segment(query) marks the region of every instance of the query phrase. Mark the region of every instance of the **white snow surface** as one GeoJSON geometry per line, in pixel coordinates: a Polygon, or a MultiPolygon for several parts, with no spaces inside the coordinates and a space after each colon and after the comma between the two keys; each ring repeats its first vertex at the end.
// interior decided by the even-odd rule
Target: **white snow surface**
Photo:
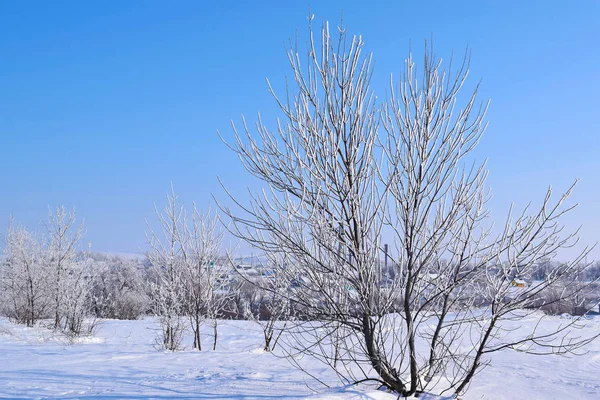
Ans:
{"type": "MultiPolygon", "coordinates": [[[[367,399],[381,400],[396,399],[394,395],[380,391],[372,385],[343,386],[331,370],[322,365],[307,359],[303,361],[310,373],[331,385],[331,389],[324,387],[293,367],[284,359],[261,350],[262,333],[258,325],[244,321],[223,321],[219,333],[219,343],[216,351],[209,350],[211,338],[206,335],[205,350],[198,352],[190,348],[176,353],[159,351],[155,348],[156,322],[151,317],[137,321],[105,320],[94,336],[83,338],[71,343],[43,328],[28,328],[12,324],[5,319],[0,319],[0,398],[123,399],[367,399]]],[[[600,340],[587,346],[587,353],[578,357],[550,356],[534,356],[509,350],[494,354],[490,366],[477,375],[469,390],[461,399],[474,399],[600,399],[600,340]]],[[[585,331],[600,331],[600,317],[586,321],[585,331]]],[[[547,324],[560,323],[558,317],[543,322],[547,324]]],[[[419,399],[432,400],[434,396],[423,396],[419,399]]],[[[523,323],[535,323],[533,318],[523,323]]],[[[186,337],[186,343],[191,343],[191,337],[186,337]]]]}

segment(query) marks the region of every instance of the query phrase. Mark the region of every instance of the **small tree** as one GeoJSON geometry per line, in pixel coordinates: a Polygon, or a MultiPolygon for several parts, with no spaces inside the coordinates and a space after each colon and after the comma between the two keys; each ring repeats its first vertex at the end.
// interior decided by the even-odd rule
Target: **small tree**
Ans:
{"type": "Polygon", "coordinates": [[[267,255],[268,261],[262,271],[262,275],[258,276],[253,279],[248,279],[241,271],[242,287],[250,285],[252,289],[246,289],[251,310],[248,316],[260,326],[263,333],[264,342],[263,351],[270,352],[274,350],[289,321],[293,319],[291,303],[289,293],[291,282],[288,280],[290,276],[277,272],[285,265],[286,261],[281,254],[272,254],[267,255]]]}
{"type": "Polygon", "coordinates": [[[207,317],[213,318],[213,349],[216,348],[218,317],[226,301],[225,293],[220,293],[222,286],[222,279],[225,272],[223,266],[216,263],[222,245],[223,233],[217,215],[213,215],[210,210],[205,214],[199,212],[194,203],[193,208],[191,226],[187,226],[186,239],[186,244],[183,248],[183,254],[185,261],[185,272],[188,313],[194,338],[193,348],[201,350],[201,339],[200,330],[207,317]]]}
{"type": "Polygon", "coordinates": [[[264,351],[269,352],[274,350],[283,332],[285,331],[289,318],[291,318],[290,311],[290,301],[288,296],[281,295],[278,288],[273,287],[272,284],[268,284],[271,290],[263,294],[258,301],[258,312],[256,317],[256,321],[262,328],[264,340],[264,351]]]}
{"type": "Polygon", "coordinates": [[[178,201],[173,189],[167,197],[167,204],[162,213],[156,208],[156,215],[160,228],[159,235],[148,225],[146,236],[150,249],[146,255],[152,266],[153,272],[152,281],[150,285],[151,295],[151,307],[154,314],[158,317],[161,328],[161,334],[157,342],[160,347],[166,350],[175,351],[180,349],[185,326],[182,318],[185,313],[185,287],[183,245],[186,241],[185,236],[185,211],[178,201]]]}
{"type": "Polygon", "coordinates": [[[162,233],[160,238],[149,226],[147,236],[151,249],[148,253],[148,258],[153,267],[155,281],[152,286],[152,298],[153,310],[159,317],[162,327],[162,346],[170,351],[179,349],[185,325],[181,318],[188,315],[194,336],[194,348],[201,350],[201,341],[200,332],[201,326],[206,320],[210,320],[213,330],[213,349],[216,349],[218,334],[218,321],[232,294],[225,290],[226,282],[223,278],[226,274],[225,267],[215,263],[222,243],[223,232],[218,223],[218,218],[210,212],[201,214],[194,205],[190,224],[184,207],[178,202],[178,198],[172,187],[164,213],[156,212],[162,233]]]}
{"type": "Polygon", "coordinates": [[[92,311],[93,301],[92,301],[95,273],[92,262],[85,253],[80,253],[76,259],[76,263],[72,265],[65,278],[64,287],[61,304],[61,314],[62,318],[61,329],[68,336],[73,337],[77,337],[83,334],[92,334],[97,325],[98,321],[95,317],[86,323],[86,319],[93,315],[92,311]]]}
{"type": "Polygon", "coordinates": [[[90,314],[91,308],[92,269],[85,253],[77,253],[78,243],[82,236],[82,226],[75,228],[75,211],[66,212],[64,207],[59,207],[54,214],[51,210],[46,224],[47,242],[43,243],[25,229],[17,226],[12,221],[9,229],[6,248],[7,260],[2,275],[2,281],[8,289],[7,293],[13,306],[11,313],[17,322],[25,323],[29,326],[33,326],[38,318],[47,317],[51,312],[53,320],[52,327],[72,337],[85,333],[91,333],[96,325],[94,322],[86,325],[85,320],[90,314]]]}
{"type": "Polygon", "coordinates": [[[213,338],[212,347],[212,351],[216,350],[218,338],[218,328],[220,321],[228,310],[227,309],[232,300],[236,296],[237,286],[231,284],[229,273],[229,268],[224,264],[219,264],[215,263],[209,267],[205,283],[205,302],[206,318],[212,327],[213,338]]]}
{"type": "Polygon", "coordinates": [[[18,323],[34,326],[37,320],[44,317],[48,304],[48,298],[46,289],[47,283],[47,278],[41,258],[41,246],[38,239],[23,227],[18,225],[11,219],[5,242],[5,247],[4,251],[6,259],[0,269],[0,284],[3,294],[2,299],[8,316],[18,323]]]}
{"type": "Polygon", "coordinates": [[[64,207],[58,207],[55,212],[49,211],[48,220],[45,224],[48,240],[47,246],[44,253],[44,260],[45,266],[51,280],[50,287],[52,299],[52,309],[54,316],[54,329],[63,329],[67,324],[65,312],[65,297],[73,294],[70,290],[79,291],[79,271],[81,265],[77,259],[77,246],[83,235],[83,225],[75,226],[76,218],[74,209],[68,213],[64,207]]]}
{"type": "Polygon", "coordinates": [[[273,94],[283,116],[272,132],[259,118],[254,136],[244,121],[242,134],[235,129],[235,142],[231,147],[247,170],[266,184],[266,189],[255,195],[237,211],[221,208],[232,219],[231,233],[269,254],[278,254],[291,260],[276,271],[287,276],[293,287],[288,296],[304,314],[302,320],[291,328],[289,350],[311,355],[332,366],[346,382],[373,380],[405,397],[424,391],[463,393],[477,371],[486,364],[491,353],[505,349],[535,352],[571,353],[593,339],[573,333],[578,320],[569,320],[548,334],[535,328],[506,336],[505,324],[532,313],[524,310],[532,297],[580,274],[579,257],[564,267],[548,271],[547,280],[515,292],[513,279],[530,275],[539,262],[553,257],[562,248],[572,245],[576,235],[564,235],[557,219],[573,207],[564,205],[572,189],[553,201],[550,189],[538,210],[509,216],[499,235],[486,226],[485,166],[474,163],[471,155],[485,129],[486,104],[477,105],[477,88],[466,96],[458,95],[467,81],[468,57],[455,69],[442,70],[442,62],[427,48],[422,69],[417,72],[411,55],[406,61],[404,72],[398,84],[391,83],[389,99],[380,104],[370,89],[371,55],[363,56],[361,37],[347,38],[345,30],[340,28],[338,40],[333,40],[325,23],[319,45],[310,34],[307,62],[303,64],[296,48],[288,52],[295,87],[282,99],[273,94]],[[390,255],[398,272],[390,283],[378,262],[385,234],[395,242],[390,255]],[[465,339],[474,345],[463,346],[465,339]]]}

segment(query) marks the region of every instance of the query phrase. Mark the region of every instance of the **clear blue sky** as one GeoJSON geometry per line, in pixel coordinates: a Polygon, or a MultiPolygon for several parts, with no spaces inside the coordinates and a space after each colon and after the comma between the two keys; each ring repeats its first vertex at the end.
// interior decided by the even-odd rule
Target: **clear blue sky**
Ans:
{"type": "MultiPolygon", "coordinates": [[[[154,201],[161,205],[171,180],[183,199],[206,207],[212,194],[224,197],[216,179],[217,173],[233,191],[241,191],[249,183],[238,162],[217,137],[217,129],[230,138],[230,120],[245,114],[251,121],[258,110],[267,122],[279,115],[265,85],[265,77],[280,85],[288,72],[284,44],[287,39],[305,31],[308,1],[132,2],[53,2],[3,1],[0,5],[0,231],[5,232],[10,214],[34,230],[46,215],[48,206],[76,206],[78,217],[85,219],[87,238],[96,251],[133,252],[145,247],[145,218],[152,218],[154,201]]],[[[325,19],[337,24],[342,14],[351,33],[363,35],[367,51],[373,51],[376,62],[374,89],[383,94],[389,72],[399,73],[410,42],[417,51],[425,39],[433,37],[437,54],[447,57],[453,49],[460,52],[468,45],[472,49],[471,82],[483,79],[482,98],[492,98],[488,130],[477,152],[479,158],[489,157],[489,183],[495,196],[490,204],[494,216],[502,216],[512,200],[522,207],[532,200],[537,205],[549,184],[564,190],[575,177],[582,178],[573,198],[581,206],[565,219],[571,228],[583,224],[582,235],[586,244],[600,240],[600,129],[598,124],[600,99],[600,1],[414,1],[313,1],[310,7],[318,22],[325,19]]]]}

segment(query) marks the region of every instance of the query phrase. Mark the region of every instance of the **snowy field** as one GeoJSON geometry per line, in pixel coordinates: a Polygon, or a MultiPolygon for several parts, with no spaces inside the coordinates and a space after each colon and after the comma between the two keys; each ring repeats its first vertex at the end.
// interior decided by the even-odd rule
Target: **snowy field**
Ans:
{"type": "MultiPolygon", "coordinates": [[[[11,324],[5,319],[0,319],[0,398],[123,399],[300,399],[392,399],[396,397],[367,386],[343,387],[330,370],[307,360],[303,360],[312,374],[333,385],[330,389],[320,386],[301,372],[291,367],[287,361],[261,350],[261,332],[256,324],[243,321],[223,321],[217,351],[196,352],[190,349],[176,353],[157,351],[154,346],[156,326],[151,318],[138,321],[104,321],[94,337],[85,338],[72,344],[44,329],[23,327],[11,324]]],[[[491,366],[478,375],[463,399],[600,399],[600,340],[589,346],[586,355],[570,358],[559,356],[539,357],[508,351],[495,355],[491,366]]],[[[588,320],[586,329],[600,331],[600,318],[588,320]]],[[[207,336],[206,348],[210,340],[207,336]]]]}

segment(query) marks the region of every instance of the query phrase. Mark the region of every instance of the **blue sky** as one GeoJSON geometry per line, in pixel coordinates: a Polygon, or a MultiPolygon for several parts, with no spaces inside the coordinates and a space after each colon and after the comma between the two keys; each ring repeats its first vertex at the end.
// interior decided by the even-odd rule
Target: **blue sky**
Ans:
{"type": "MultiPolygon", "coordinates": [[[[244,114],[251,121],[259,110],[265,121],[272,121],[279,114],[267,91],[265,77],[280,87],[288,71],[284,43],[299,32],[300,44],[304,43],[309,1],[213,2],[187,1],[159,2],[0,2],[0,230],[4,233],[11,213],[27,226],[37,229],[49,206],[76,206],[78,217],[85,219],[88,240],[96,251],[135,252],[145,247],[145,218],[153,218],[153,203],[162,204],[171,180],[183,199],[205,208],[213,195],[225,197],[215,176],[219,175],[233,191],[241,191],[250,183],[233,154],[221,142],[215,131],[231,138],[230,121],[244,114]]],[[[425,39],[433,38],[437,55],[448,58],[453,49],[460,54],[468,44],[472,51],[471,82],[482,80],[481,97],[492,99],[488,130],[476,154],[489,160],[492,216],[501,218],[512,200],[519,206],[538,204],[550,183],[558,190],[566,189],[576,177],[582,179],[572,199],[581,205],[564,220],[571,229],[582,224],[583,244],[600,240],[600,129],[597,124],[600,88],[600,1],[516,1],[427,1],[313,1],[309,8],[318,21],[326,19],[337,25],[342,14],[350,33],[363,35],[366,50],[374,53],[376,62],[373,89],[384,94],[389,73],[400,73],[410,43],[418,53],[425,39]]]]}

